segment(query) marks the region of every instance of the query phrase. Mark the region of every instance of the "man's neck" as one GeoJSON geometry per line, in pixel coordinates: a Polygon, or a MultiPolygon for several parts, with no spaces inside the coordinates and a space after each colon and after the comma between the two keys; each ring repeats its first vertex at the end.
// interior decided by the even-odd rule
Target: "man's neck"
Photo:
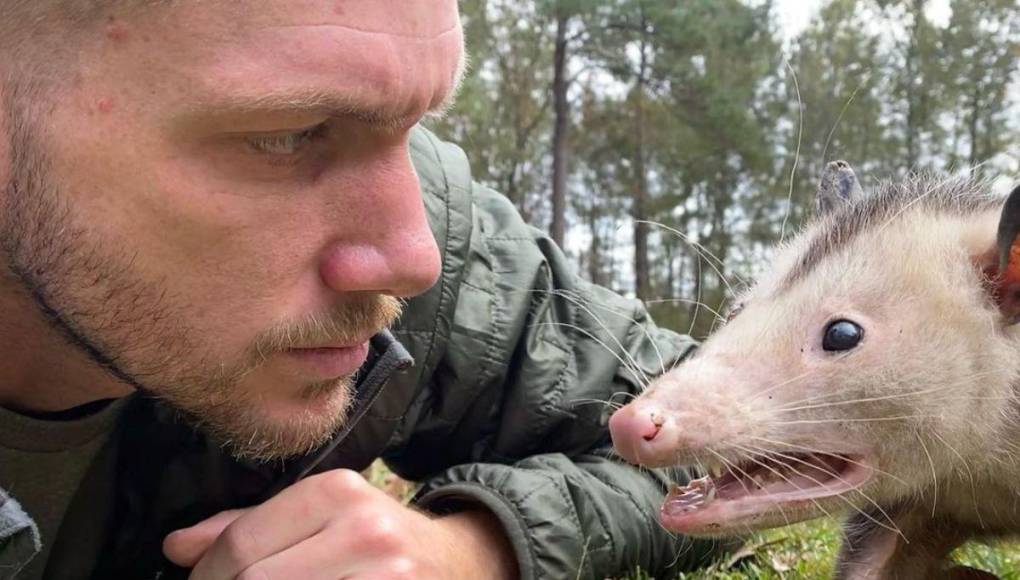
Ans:
{"type": "Polygon", "coordinates": [[[61,411],[99,400],[123,397],[133,392],[132,388],[117,381],[61,336],[43,317],[31,297],[8,277],[0,275],[0,406],[16,411],[39,412],[61,411]]]}

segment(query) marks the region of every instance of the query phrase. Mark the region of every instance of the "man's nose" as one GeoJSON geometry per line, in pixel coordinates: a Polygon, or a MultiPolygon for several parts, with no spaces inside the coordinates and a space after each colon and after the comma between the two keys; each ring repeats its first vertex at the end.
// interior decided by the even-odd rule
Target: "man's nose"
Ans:
{"type": "Polygon", "coordinates": [[[374,159],[361,170],[345,176],[341,194],[336,197],[336,213],[342,216],[342,231],[324,249],[319,267],[322,281],[335,292],[377,292],[399,297],[410,297],[423,293],[434,285],[440,275],[441,261],[435,239],[427,221],[418,179],[405,148],[374,159]]]}

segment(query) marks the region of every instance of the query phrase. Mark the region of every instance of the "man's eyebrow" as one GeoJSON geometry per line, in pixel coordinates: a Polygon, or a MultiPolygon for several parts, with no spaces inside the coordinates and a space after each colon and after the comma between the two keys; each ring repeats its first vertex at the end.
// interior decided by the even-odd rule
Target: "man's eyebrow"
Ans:
{"type": "MultiPolygon", "coordinates": [[[[397,128],[406,125],[413,115],[419,113],[392,107],[374,107],[352,95],[329,89],[301,89],[293,91],[280,91],[247,95],[210,95],[191,103],[184,115],[197,120],[214,116],[246,115],[272,112],[297,113],[317,112],[333,117],[355,118],[382,127],[397,128]]],[[[470,65],[470,56],[463,47],[450,86],[442,99],[434,102],[423,114],[426,119],[441,119],[454,104],[470,65]]]]}
{"type": "MultiPolygon", "coordinates": [[[[339,118],[352,118],[385,128],[398,128],[407,124],[417,113],[405,108],[386,106],[376,107],[353,96],[329,90],[301,90],[273,92],[254,95],[225,95],[206,98],[189,106],[191,116],[197,117],[246,115],[262,113],[316,113],[339,118]]],[[[443,114],[452,102],[455,92],[451,91],[444,99],[428,109],[425,114],[430,117],[443,114]]]]}

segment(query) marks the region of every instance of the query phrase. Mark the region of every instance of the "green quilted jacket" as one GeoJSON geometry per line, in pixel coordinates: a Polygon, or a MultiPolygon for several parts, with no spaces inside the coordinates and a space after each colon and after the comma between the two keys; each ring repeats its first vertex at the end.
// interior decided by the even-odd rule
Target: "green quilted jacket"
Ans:
{"type": "MultiPolygon", "coordinates": [[[[482,505],[493,511],[506,528],[525,579],[600,579],[625,575],[639,568],[661,579],[696,564],[710,552],[709,545],[670,537],[655,520],[668,481],[656,474],[628,466],[613,457],[606,424],[612,408],[602,402],[638,392],[642,383],[683,357],[693,344],[689,339],[656,327],[640,304],[578,279],[559,248],[544,234],[525,224],[507,199],[473,182],[464,152],[420,128],[412,136],[412,155],[419,174],[430,223],[443,256],[441,279],[429,292],[412,300],[397,328],[376,337],[361,377],[349,426],[322,450],[284,464],[267,466],[233,460],[159,404],[137,396],[126,408],[117,432],[89,472],[69,510],[53,547],[49,569],[71,577],[137,580],[185,578],[187,574],[163,559],[159,547],[165,534],[225,509],[256,504],[308,474],[340,467],[361,470],[380,457],[400,476],[423,484],[413,502],[436,513],[482,505]],[[61,554],[92,549],[98,564],[90,570],[61,569],[61,554]]],[[[13,501],[0,492],[0,580],[9,577],[37,546],[34,526],[13,501]]]]}

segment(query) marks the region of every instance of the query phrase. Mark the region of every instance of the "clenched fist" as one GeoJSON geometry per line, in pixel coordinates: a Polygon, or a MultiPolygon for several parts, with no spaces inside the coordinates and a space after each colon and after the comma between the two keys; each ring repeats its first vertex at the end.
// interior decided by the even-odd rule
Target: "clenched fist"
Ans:
{"type": "Polygon", "coordinates": [[[408,508],[368,483],[358,472],[338,469],[302,480],[261,505],[248,509],[222,512],[189,528],[173,532],[164,540],[164,553],[173,563],[193,569],[189,580],[285,580],[424,579],[489,578],[497,580],[516,578],[516,560],[503,530],[491,513],[481,510],[436,517],[408,508]]]}

